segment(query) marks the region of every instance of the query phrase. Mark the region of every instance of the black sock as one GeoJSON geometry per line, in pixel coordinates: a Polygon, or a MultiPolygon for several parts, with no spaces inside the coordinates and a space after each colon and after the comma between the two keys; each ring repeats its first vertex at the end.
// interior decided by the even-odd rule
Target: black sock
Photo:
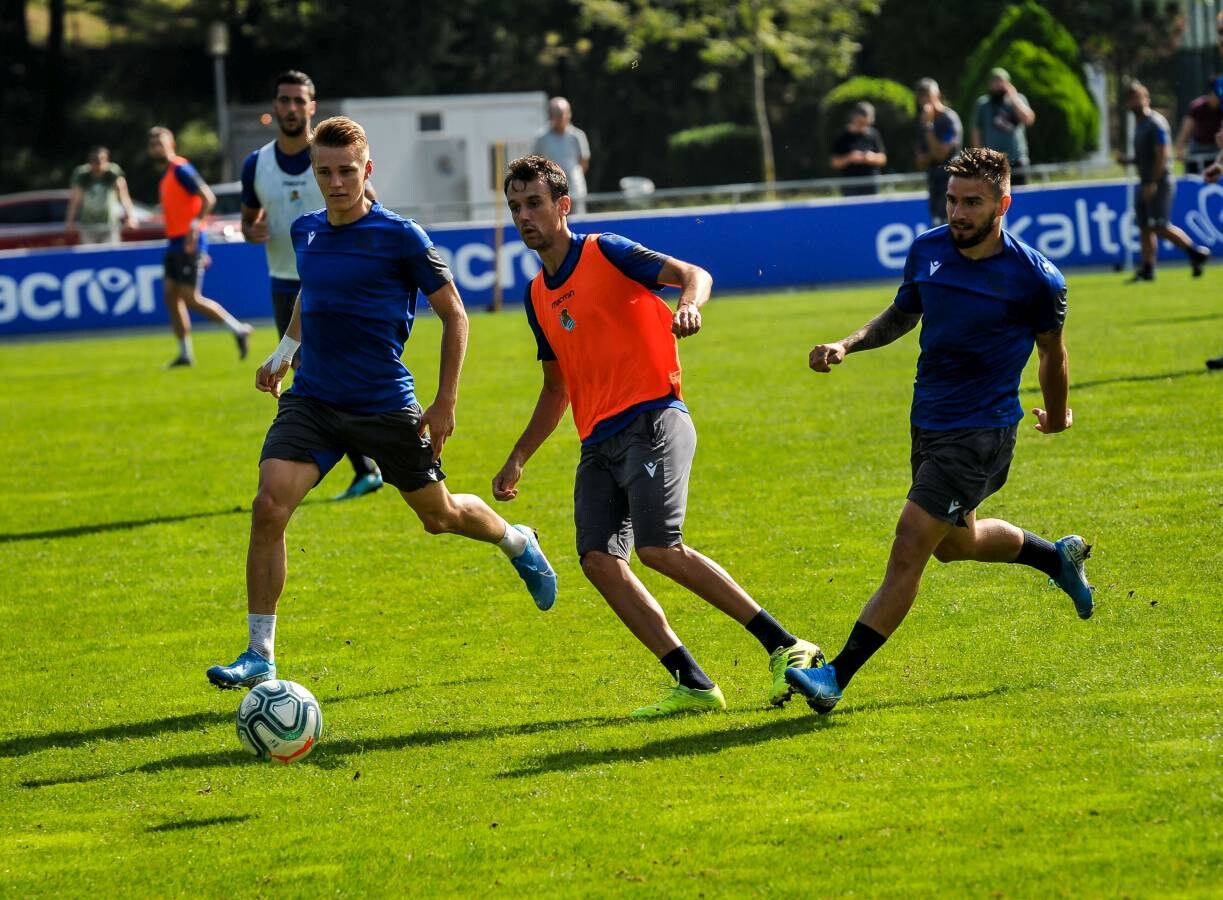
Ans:
{"type": "Polygon", "coordinates": [[[856,673],[885,642],[888,638],[862,622],[856,622],[844,647],[837,657],[831,663],[834,669],[839,686],[844,689],[856,673]]]}
{"type": "Polygon", "coordinates": [[[1017,556],[1011,563],[1025,565],[1036,569],[1055,579],[1061,573],[1062,561],[1054,545],[1050,542],[1025,530],[1023,544],[1017,556]]]}
{"type": "Polygon", "coordinates": [[[744,627],[760,642],[766,652],[771,654],[780,648],[793,646],[797,642],[797,638],[789,632],[766,611],[761,609],[744,627]]]}
{"type": "Polygon", "coordinates": [[[676,677],[681,685],[690,689],[705,690],[712,688],[714,684],[703,671],[687,649],[681,645],[663,656],[659,661],[672,677],[676,677]]]}

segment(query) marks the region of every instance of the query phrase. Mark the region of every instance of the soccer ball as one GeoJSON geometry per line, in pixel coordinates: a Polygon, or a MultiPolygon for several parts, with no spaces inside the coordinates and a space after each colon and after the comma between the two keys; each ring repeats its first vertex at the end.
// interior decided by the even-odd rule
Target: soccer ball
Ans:
{"type": "Polygon", "coordinates": [[[314,748],[321,737],[323,725],[321,710],[317,701],[310,691],[301,685],[288,680],[271,680],[256,685],[243,699],[236,713],[236,730],[243,749],[260,759],[288,763],[305,758],[314,748]]]}

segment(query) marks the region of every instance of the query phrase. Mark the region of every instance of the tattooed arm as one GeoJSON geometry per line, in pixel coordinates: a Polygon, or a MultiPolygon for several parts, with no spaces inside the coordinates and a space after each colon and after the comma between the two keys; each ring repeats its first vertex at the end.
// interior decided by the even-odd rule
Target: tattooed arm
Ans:
{"type": "Polygon", "coordinates": [[[847,354],[882,347],[896,340],[916,327],[921,317],[921,313],[906,313],[893,304],[857,331],[839,342],[816,345],[811,351],[809,357],[809,367],[818,372],[829,372],[832,365],[840,364],[847,354]]]}

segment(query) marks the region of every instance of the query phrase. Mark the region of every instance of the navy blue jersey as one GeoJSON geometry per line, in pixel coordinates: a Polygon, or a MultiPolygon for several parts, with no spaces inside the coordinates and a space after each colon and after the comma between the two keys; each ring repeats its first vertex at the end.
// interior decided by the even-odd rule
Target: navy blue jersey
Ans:
{"type": "Polygon", "coordinates": [[[329,225],[324,209],[302,216],[292,224],[291,234],[301,281],[301,362],[290,391],[358,414],[399,410],[415,402],[413,377],[400,359],[414,320],[419,290],[429,295],[453,280],[425,231],[416,222],[402,218],[375,202],[366,216],[342,227],[329,225]]]}
{"type": "Polygon", "coordinates": [[[912,424],[932,430],[1010,426],[1024,417],[1018,394],[1021,373],[1031,355],[1037,334],[1061,328],[1066,314],[1066,282],[1059,270],[1046,257],[1003,230],[1001,253],[975,261],[959,253],[945,225],[918,236],[909,250],[901,286],[893,303],[906,314],[921,313],[920,349],[911,415],[912,424]]]}
{"type": "MultiPolygon", "coordinates": [[[[663,286],[657,281],[662,269],[669,257],[621,236],[611,233],[603,233],[598,236],[598,246],[606,258],[627,277],[652,290],[660,290],[663,286]]],[[[687,411],[686,405],[676,397],[670,395],[635,405],[598,423],[583,444],[590,445],[598,443],[626,428],[642,413],[653,409],[676,408],[687,411]]],[[[572,273],[581,256],[587,235],[574,233],[571,237],[570,250],[554,275],[543,274],[545,283],[551,290],[560,287],[572,273]]],[[[556,360],[556,356],[537,321],[530,297],[530,283],[528,283],[524,299],[525,312],[537,342],[537,358],[542,361],[556,360]]]]}

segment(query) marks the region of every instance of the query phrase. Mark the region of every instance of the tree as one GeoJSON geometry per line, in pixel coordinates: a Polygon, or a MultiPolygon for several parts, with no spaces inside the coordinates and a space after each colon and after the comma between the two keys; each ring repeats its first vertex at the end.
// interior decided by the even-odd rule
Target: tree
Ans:
{"type": "Polygon", "coordinates": [[[848,73],[858,46],[855,39],[862,29],[865,17],[878,11],[878,0],[675,0],[662,6],[643,0],[574,0],[581,7],[583,23],[621,33],[624,41],[607,56],[608,69],[618,71],[637,66],[648,50],[659,47],[675,50],[682,45],[696,45],[704,67],[695,84],[705,91],[718,91],[727,73],[750,71],[752,106],[760,144],[761,168],[766,182],[777,180],[766,87],[771,71],[780,71],[801,82],[830,82],[848,73]]]}

